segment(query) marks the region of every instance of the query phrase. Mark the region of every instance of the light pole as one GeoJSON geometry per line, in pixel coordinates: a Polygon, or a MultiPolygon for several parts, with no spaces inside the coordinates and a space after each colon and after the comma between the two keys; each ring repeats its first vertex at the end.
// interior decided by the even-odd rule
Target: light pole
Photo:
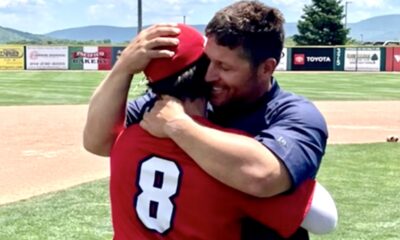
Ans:
{"type": "Polygon", "coordinates": [[[138,0],[138,19],[137,34],[139,34],[141,32],[142,28],[142,1],[140,0],[138,0]]]}
{"type": "Polygon", "coordinates": [[[347,29],[347,23],[348,9],[348,4],[353,3],[350,1],[346,1],[345,4],[345,29],[347,29]]]}

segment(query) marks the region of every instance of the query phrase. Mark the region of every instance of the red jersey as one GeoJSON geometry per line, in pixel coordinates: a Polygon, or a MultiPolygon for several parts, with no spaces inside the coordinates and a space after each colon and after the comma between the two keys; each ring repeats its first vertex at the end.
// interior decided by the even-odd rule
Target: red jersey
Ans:
{"type": "MultiPolygon", "coordinates": [[[[182,150],[171,139],[162,139],[151,136],[138,125],[132,125],[121,133],[114,144],[111,154],[111,166],[110,189],[112,217],[115,240],[124,240],[133,239],[144,240],[171,239],[180,240],[219,240],[223,239],[240,240],[241,220],[245,217],[250,217],[264,224],[284,237],[288,237],[298,229],[306,214],[311,203],[315,181],[311,180],[306,181],[291,194],[283,194],[269,198],[257,198],[238,191],[223,184],[210,176],[205,172],[182,150]]],[[[201,124],[218,128],[202,118],[201,124]]]]}

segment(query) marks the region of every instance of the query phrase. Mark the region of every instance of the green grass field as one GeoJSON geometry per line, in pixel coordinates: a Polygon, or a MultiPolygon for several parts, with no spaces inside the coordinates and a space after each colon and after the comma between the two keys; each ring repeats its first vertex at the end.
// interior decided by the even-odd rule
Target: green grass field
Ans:
{"type": "MultiPolygon", "coordinates": [[[[321,183],[330,191],[337,203],[340,218],[338,228],[334,233],[322,237],[312,236],[313,240],[325,239],[364,240],[376,239],[383,240],[399,240],[400,224],[399,190],[400,166],[399,162],[400,148],[398,144],[382,143],[380,144],[352,145],[329,145],[318,178],[321,183]]],[[[71,239],[112,239],[108,192],[108,178],[61,191],[10,204],[0,206],[0,240],[71,239]]],[[[0,106],[16,105],[71,104],[86,104],[92,92],[106,74],[105,72],[0,72],[0,106]]],[[[297,73],[276,73],[280,85],[286,89],[303,95],[314,100],[400,100],[400,74],[379,73],[297,73]]],[[[139,76],[131,92],[132,97],[143,92],[145,87],[139,76]]]]}
{"type": "MultiPolygon", "coordinates": [[[[397,144],[384,143],[380,144],[354,145],[329,145],[318,179],[331,193],[336,201],[339,213],[339,224],[337,229],[333,234],[322,236],[312,236],[313,240],[325,239],[334,240],[370,240],[374,239],[385,240],[397,240],[400,232],[400,210],[399,206],[400,172],[400,166],[398,162],[400,154],[400,148],[397,144]]],[[[81,185],[67,190],[38,197],[28,200],[6,205],[0,207],[0,238],[9,240],[74,239],[84,240],[91,239],[112,239],[112,229],[110,219],[108,189],[108,179],[81,185]]]]}
{"type": "MultiPolygon", "coordinates": [[[[55,72],[32,71],[8,72],[4,71],[0,73],[0,106],[17,105],[69,104],[86,104],[95,88],[106,75],[106,72],[69,72],[65,71],[55,72]]],[[[400,100],[400,74],[391,73],[314,73],[278,72],[275,75],[283,88],[305,96],[313,100],[400,100]]],[[[133,97],[144,92],[145,86],[142,75],[139,75],[134,81],[130,96],[133,97]]]]}

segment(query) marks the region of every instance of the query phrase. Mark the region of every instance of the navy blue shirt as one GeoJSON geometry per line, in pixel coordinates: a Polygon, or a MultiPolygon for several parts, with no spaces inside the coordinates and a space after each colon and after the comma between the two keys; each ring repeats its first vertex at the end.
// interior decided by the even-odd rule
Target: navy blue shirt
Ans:
{"type": "MultiPolygon", "coordinates": [[[[303,97],[282,90],[274,78],[271,90],[256,102],[249,105],[238,106],[233,109],[227,110],[213,110],[211,106],[208,107],[209,113],[208,118],[213,122],[223,127],[238,129],[245,131],[252,135],[276,155],[286,166],[292,179],[293,187],[297,186],[307,178],[315,178],[317,172],[326,146],[328,134],[326,123],[322,115],[312,102],[303,97]]],[[[155,101],[155,95],[149,92],[143,96],[135,100],[129,102],[127,106],[127,126],[140,122],[145,111],[151,108],[155,101]]]]}

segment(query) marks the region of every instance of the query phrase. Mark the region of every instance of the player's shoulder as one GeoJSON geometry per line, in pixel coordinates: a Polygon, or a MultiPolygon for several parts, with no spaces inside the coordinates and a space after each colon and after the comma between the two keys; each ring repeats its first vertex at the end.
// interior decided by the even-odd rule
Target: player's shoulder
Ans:
{"type": "Polygon", "coordinates": [[[237,134],[250,136],[247,132],[237,129],[229,128],[225,128],[214,123],[207,119],[203,117],[195,116],[191,117],[199,124],[203,126],[204,126],[222,131],[226,132],[233,133],[237,134]]]}
{"type": "Polygon", "coordinates": [[[311,125],[323,126],[327,125],[325,119],[322,113],[312,101],[305,97],[291,92],[282,91],[280,97],[275,99],[274,98],[275,102],[270,103],[275,107],[275,111],[279,112],[281,116],[295,119],[298,121],[302,122],[307,125],[307,123],[311,125]]]}

